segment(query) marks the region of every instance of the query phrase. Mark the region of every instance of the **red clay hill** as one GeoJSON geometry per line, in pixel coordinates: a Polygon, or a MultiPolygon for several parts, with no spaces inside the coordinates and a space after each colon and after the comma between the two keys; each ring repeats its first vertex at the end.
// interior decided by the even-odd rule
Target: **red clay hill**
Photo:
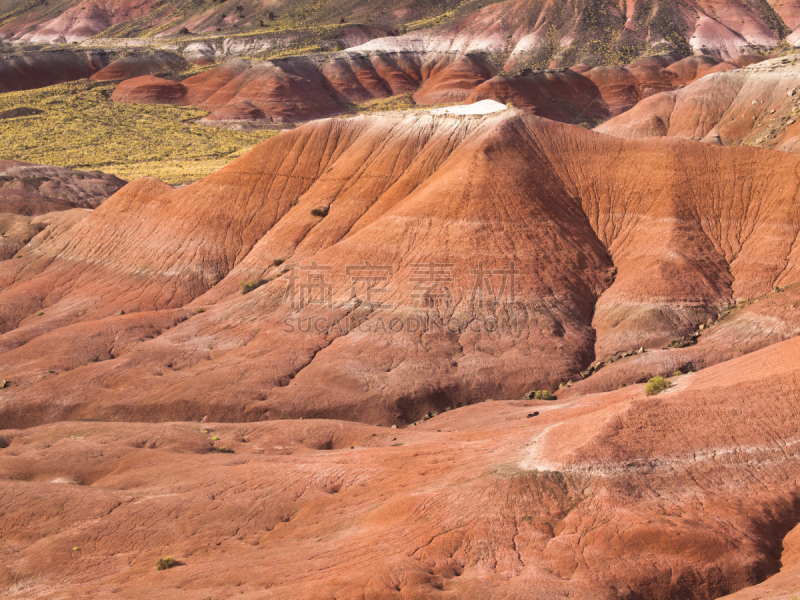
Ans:
{"type": "Polygon", "coordinates": [[[0,164],[0,592],[7,598],[504,598],[612,600],[788,599],[800,590],[800,410],[800,156],[793,152],[800,88],[792,55],[760,60],[799,42],[800,12],[794,1],[464,2],[231,2],[83,0],[13,1],[0,15],[0,35],[44,42],[135,35],[143,45],[178,44],[174,53],[49,51],[31,63],[14,48],[2,56],[7,90],[77,77],[119,81],[113,101],[185,104],[208,110],[210,120],[310,121],[276,135],[204,179],[178,189],[148,177],[127,184],[104,175],[6,161],[0,164]],[[392,31],[357,48],[270,60],[231,60],[178,82],[187,60],[232,57],[270,27],[289,35],[353,27],[361,40],[392,31]],[[352,116],[394,95],[428,109],[352,116]],[[664,377],[663,392],[651,395],[653,376],[664,377]]]}
{"type": "Polygon", "coordinates": [[[268,141],[211,177],[177,190],[154,180],[138,180],[113,196],[64,238],[53,238],[2,266],[1,316],[5,333],[0,338],[7,389],[1,394],[0,413],[5,423],[18,427],[68,418],[255,420],[280,417],[356,418],[367,423],[406,424],[430,412],[496,397],[519,397],[532,388],[556,389],[596,360],[639,349],[656,349],[693,333],[739,299],[753,298],[796,281],[798,219],[791,176],[774,186],[773,173],[795,173],[800,157],[750,148],[722,148],[674,140],[623,140],[548,121],[512,109],[491,115],[462,117],[415,113],[319,121],[268,141]],[[382,265],[380,307],[363,299],[357,266],[382,265]],[[322,304],[292,305],[309,281],[324,282],[322,304]],[[419,321],[448,324],[446,331],[420,329],[419,321]]]}
{"type": "Polygon", "coordinates": [[[800,159],[796,154],[671,139],[633,140],[608,136],[489,103],[460,107],[464,115],[413,112],[319,120],[270,139],[211,176],[178,190],[150,178],[127,184],[83,219],[56,222],[0,265],[0,530],[4,540],[0,588],[11,599],[122,592],[130,597],[322,597],[715,598],[734,592],[778,599],[800,576],[796,561],[800,492],[796,486],[800,279],[799,218],[795,196],[800,159]],[[646,396],[642,379],[667,374],[672,385],[658,396],[646,396]],[[528,390],[558,390],[559,400],[521,399],[528,390]],[[156,560],[170,555],[177,563],[157,572],[156,560]]]}

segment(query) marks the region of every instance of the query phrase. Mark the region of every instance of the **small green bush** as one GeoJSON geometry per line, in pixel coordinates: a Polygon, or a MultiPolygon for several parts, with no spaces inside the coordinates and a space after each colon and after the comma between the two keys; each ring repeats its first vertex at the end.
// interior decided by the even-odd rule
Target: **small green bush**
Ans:
{"type": "Polygon", "coordinates": [[[175,561],[172,557],[166,556],[168,557],[163,557],[159,559],[156,563],[156,569],[160,571],[167,570],[175,565],[175,561]]]}
{"type": "Polygon", "coordinates": [[[532,390],[525,394],[524,398],[528,400],[534,399],[539,400],[556,400],[557,398],[550,392],[546,390],[532,390]]]}
{"type": "Polygon", "coordinates": [[[255,280],[244,281],[240,281],[239,284],[240,290],[243,295],[248,293],[269,282],[268,280],[262,279],[253,279],[255,280]]]}
{"type": "Polygon", "coordinates": [[[662,376],[657,376],[650,379],[647,383],[645,389],[645,395],[650,396],[655,395],[665,390],[670,386],[670,382],[662,376]]]}
{"type": "Polygon", "coordinates": [[[678,370],[677,370],[670,376],[675,377],[680,376],[684,374],[680,369],[678,370]]]}

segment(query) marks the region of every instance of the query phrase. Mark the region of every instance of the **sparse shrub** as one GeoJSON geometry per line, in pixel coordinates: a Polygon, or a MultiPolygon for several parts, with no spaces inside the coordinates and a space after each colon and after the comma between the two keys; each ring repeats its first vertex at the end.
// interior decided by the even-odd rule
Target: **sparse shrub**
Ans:
{"type": "Polygon", "coordinates": [[[198,313],[196,314],[204,313],[205,311],[205,309],[203,308],[198,308],[196,312],[198,313]]]}
{"type": "Polygon", "coordinates": [[[535,399],[538,400],[556,400],[557,398],[550,392],[546,390],[532,390],[525,394],[524,399],[529,400],[535,399]]]}
{"type": "Polygon", "coordinates": [[[156,563],[156,569],[160,571],[167,570],[175,565],[175,561],[172,557],[166,556],[168,557],[163,557],[159,559],[156,563]]]}
{"type": "Polygon", "coordinates": [[[36,316],[43,316],[44,314],[44,312],[42,311],[40,311],[36,313],[36,316]]]}
{"type": "Polygon", "coordinates": [[[677,377],[683,375],[684,373],[679,369],[680,370],[676,370],[671,376],[673,377],[677,377]]]}
{"type": "Polygon", "coordinates": [[[183,26],[179,31],[179,34],[184,35],[188,34],[190,33],[187,27],[183,26]]]}
{"type": "Polygon", "coordinates": [[[269,281],[262,279],[254,279],[247,281],[240,281],[239,284],[240,290],[243,295],[248,293],[267,283],[269,281]]]}
{"type": "Polygon", "coordinates": [[[311,214],[318,217],[326,217],[329,211],[329,207],[327,206],[320,206],[311,210],[311,214]]]}
{"type": "Polygon", "coordinates": [[[217,441],[221,438],[217,437],[219,436],[215,436],[211,438],[213,442],[214,441],[217,441]]]}
{"type": "Polygon", "coordinates": [[[670,385],[668,380],[661,376],[657,376],[650,379],[647,383],[645,389],[645,394],[648,396],[652,396],[657,394],[667,389],[670,385]]]}
{"type": "Polygon", "coordinates": [[[233,449],[230,448],[226,446],[220,446],[214,448],[214,452],[221,453],[234,453],[233,449]]]}

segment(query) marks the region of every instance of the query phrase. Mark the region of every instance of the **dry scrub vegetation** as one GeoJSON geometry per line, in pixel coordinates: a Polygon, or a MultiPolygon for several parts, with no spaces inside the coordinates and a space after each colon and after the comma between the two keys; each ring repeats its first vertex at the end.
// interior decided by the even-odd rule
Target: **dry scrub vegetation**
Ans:
{"type": "Polygon", "coordinates": [[[153,176],[173,185],[188,183],[216,171],[246,150],[277,132],[269,130],[238,131],[200,125],[194,122],[209,113],[190,107],[115,103],[108,99],[116,84],[83,80],[27,91],[0,94],[0,111],[23,107],[41,110],[40,114],[0,120],[0,159],[12,159],[79,169],[104,171],[128,180],[144,176],[153,176]]]}

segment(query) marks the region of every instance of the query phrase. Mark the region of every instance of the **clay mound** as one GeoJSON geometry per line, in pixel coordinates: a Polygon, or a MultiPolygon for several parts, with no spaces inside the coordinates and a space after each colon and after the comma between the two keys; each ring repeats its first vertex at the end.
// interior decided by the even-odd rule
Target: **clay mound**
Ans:
{"type": "Polygon", "coordinates": [[[181,83],[147,75],[122,81],[117,87],[111,96],[111,100],[117,102],[127,102],[143,104],[159,104],[182,105],[188,104],[188,92],[186,87],[181,83]]]}
{"type": "Polygon", "coordinates": [[[0,93],[38,88],[65,82],[88,78],[108,64],[109,58],[105,53],[94,51],[79,52],[75,51],[24,51],[11,54],[7,53],[0,54],[0,93]]]}
{"type": "Polygon", "coordinates": [[[370,61],[363,57],[356,57],[352,59],[348,58],[335,59],[326,63],[320,71],[332,89],[335,96],[343,101],[350,102],[360,102],[376,98],[388,97],[392,95],[392,90],[386,81],[378,75],[370,61]]]}
{"type": "Polygon", "coordinates": [[[780,150],[797,151],[800,146],[800,125],[796,124],[800,107],[800,67],[795,67],[796,57],[785,57],[767,61],[733,71],[717,73],[705,77],[677,91],[660,94],[645,100],[628,112],[609,121],[596,129],[602,133],[629,138],[667,136],[700,141],[720,145],[756,145],[780,150]]]}
{"type": "MultiPolygon", "coordinates": [[[[239,105],[246,103],[263,112],[267,120],[276,121],[306,120],[339,113],[342,109],[327,90],[324,78],[312,62],[302,59],[276,61],[251,66],[230,80],[196,106],[212,113],[229,105],[239,105]]],[[[220,76],[198,81],[185,81],[190,97],[199,98],[206,94],[192,91],[195,86],[205,87],[212,82],[223,82],[238,66],[225,70],[220,76]]],[[[227,112],[239,114],[234,107],[227,112]]]]}
{"type": "Polygon", "coordinates": [[[798,223],[791,184],[772,186],[774,172],[796,173],[800,156],[746,148],[720,148],[672,140],[632,141],[603,136],[510,109],[487,116],[400,115],[319,121],[273,138],[211,177],[177,190],[148,179],[128,185],[73,229],[69,238],[53,239],[0,268],[0,321],[4,328],[0,348],[12,385],[3,395],[0,411],[5,422],[23,425],[60,418],[253,420],[297,416],[357,417],[369,423],[409,423],[428,412],[493,397],[519,397],[529,389],[555,389],[596,359],[641,347],[659,348],[689,333],[728,306],[732,297],[752,297],[796,280],[798,223]],[[71,326],[138,311],[144,327],[163,309],[204,308],[150,342],[144,341],[117,356],[100,337],[87,335],[78,352],[71,326]],[[392,271],[377,306],[356,300],[347,267],[367,263],[392,271]],[[330,301],[293,308],[288,290],[317,264],[330,301]],[[67,347],[74,363],[55,380],[38,376],[67,347]],[[501,310],[485,297],[509,289],[514,271],[514,301],[504,296],[501,310]],[[446,289],[424,284],[425,264],[443,277],[446,289]],[[726,201],[743,172],[749,179],[735,204],[726,201]]]}
{"type": "Polygon", "coordinates": [[[103,81],[124,80],[147,75],[162,76],[173,76],[186,69],[188,65],[184,59],[176,54],[165,52],[151,54],[127,56],[115,60],[102,69],[92,75],[90,79],[96,81],[103,81]]]}
{"type": "Polygon", "coordinates": [[[582,76],[590,80],[599,91],[599,96],[608,107],[610,114],[618,114],[628,110],[637,104],[640,98],[639,83],[635,75],[622,66],[615,66],[611,67],[601,66],[582,73],[582,76]]]}
{"type": "Polygon", "coordinates": [[[0,162],[0,213],[8,213],[31,216],[59,210],[65,210],[73,208],[95,208],[108,197],[125,185],[124,181],[112,175],[96,172],[79,171],[58,167],[31,164],[18,161],[5,160],[0,162]]]}
{"type": "Polygon", "coordinates": [[[238,59],[224,62],[224,63],[214,68],[199,74],[186,78],[182,82],[187,88],[189,102],[194,105],[199,105],[238,76],[250,68],[250,61],[238,59]]]}
{"type": "MultiPolygon", "coordinates": [[[[709,57],[699,56],[695,56],[685,58],[672,64],[664,69],[663,75],[668,78],[675,88],[683,86],[693,81],[711,73],[718,72],[722,72],[739,68],[739,66],[733,62],[725,61],[720,62],[709,57]]],[[[758,58],[754,57],[752,64],[760,61],[758,58]]],[[[659,92],[664,90],[655,90],[659,92]]]]}
{"type": "Polygon", "coordinates": [[[572,123],[592,123],[608,118],[609,108],[598,89],[589,79],[578,74],[571,70],[544,72],[528,72],[516,77],[497,76],[480,85],[470,94],[464,103],[471,103],[486,99],[491,99],[503,103],[507,103],[536,115],[558,121],[572,123]]]}
{"type": "Polygon", "coordinates": [[[455,103],[464,101],[480,84],[494,76],[493,68],[481,57],[468,55],[453,59],[440,60],[431,68],[423,70],[424,81],[420,89],[413,94],[413,98],[416,103],[422,105],[455,103]]]}
{"type": "Polygon", "coordinates": [[[265,112],[248,102],[234,102],[225,105],[209,114],[205,119],[209,121],[237,121],[241,120],[248,121],[255,121],[267,119],[265,112]]]}
{"type": "Polygon", "coordinates": [[[134,597],[234,596],[242,593],[265,598],[385,597],[397,595],[431,598],[498,596],[551,600],[557,598],[612,599],[626,596],[651,599],[690,598],[708,600],[742,589],[738,598],[755,598],[747,588],[780,571],[759,587],[780,591],[780,578],[796,565],[797,490],[786,479],[800,469],[795,449],[799,342],[795,339],[680,379],[662,395],[646,399],[642,386],[560,402],[491,402],[444,412],[416,426],[398,430],[339,421],[310,420],[241,424],[183,422],[158,424],[71,422],[0,432],[0,506],[4,539],[0,580],[10,598],[46,596],[56,584],[61,594],[103,596],[117,588],[134,597]],[[168,573],[155,571],[155,561],[168,554],[179,563],[168,573]]]}
{"type": "Polygon", "coordinates": [[[404,55],[388,56],[378,53],[370,55],[343,53],[343,55],[326,62],[320,69],[327,85],[338,100],[348,102],[361,102],[369,99],[386,97],[416,90],[422,79],[420,59],[414,55],[404,55]]]}

